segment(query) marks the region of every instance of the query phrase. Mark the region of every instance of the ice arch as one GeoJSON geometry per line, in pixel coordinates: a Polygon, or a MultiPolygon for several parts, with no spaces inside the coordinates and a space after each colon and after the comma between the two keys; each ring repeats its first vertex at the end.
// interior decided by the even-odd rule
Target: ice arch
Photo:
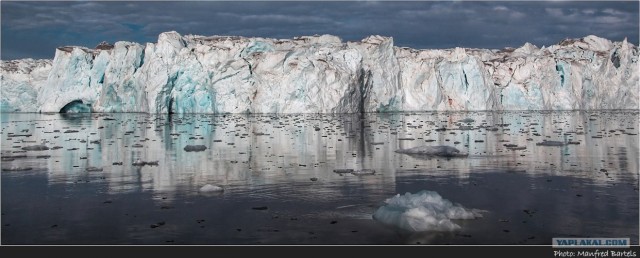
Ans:
{"type": "Polygon", "coordinates": [[[60,109],[60,113],[90,113],[91,111],[91,105],[85,103],[81,100],[74,100],[64,106],[60,109]]]}

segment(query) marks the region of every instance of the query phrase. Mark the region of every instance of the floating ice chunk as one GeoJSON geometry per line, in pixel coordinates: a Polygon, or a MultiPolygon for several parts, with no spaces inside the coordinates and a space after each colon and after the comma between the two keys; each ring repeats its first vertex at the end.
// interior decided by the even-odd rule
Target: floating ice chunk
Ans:
{"type": "Polygon", "coordinates": [[[538,146],[564,146],[565,144],[563,142],[557,141],[543,141],[535,144],[538,146]]]}
{"type": "Polygon", "coordinates": [[[389,225],[395,226],[405,230],[417,232],[422,231],[455,231],[461,227],[450,220],[459,219],[473,219],[482,217],[480,210],[472,209],[466,209],[461,205],[442,198],[437,192],[423,190],[415,194],[407,193],[404,196],[399,194],[385,201],[386,205],[379,207],[373,215],[373,219],[389,225]]]}
{"type": "Polygon", "coordinates": [[[333,172],[339,174],[345,174],[354,172],[354,169],[334,169],[333,172]]]}
{"type": "Polygon", "coordinates": [[[396,150],[397,153],[401,153],[406,154],[422,156],[431,156],[454,157],[464,157],[468,156],[468,153],[462,152],[455,147],[447,146],[419,146],[414,148],[404,149],[400,149],[396,150]]]}
{"type": "Polygon", "coordinates": [[[36,151],[49,150],[49,147],[48,147],[44,145],[32,145],[34,146],[29,146],[23,147],[20,149],[27,151],[36,151]]]}
{"type": "Polygon", "coordinates": [[[2,155],[1,158],[3,161],[9,161],[13,160],[17,158],[26,158],[27,156],[23,154],[19,155],[2,155]]]}
{"type": "Polygon", "coordinates": [[[3,171],[25,171],[32,170],[32,168],[30,167],[26,167],[12,166],[14,167],[10,167],[2,168],[3,171]]]}
{"type": "Polygon", "coordinates": [[[143,166],[147,163],[143,161],[142,161],[139,159],[135,161],[131,164],[133,165],[136,166],[143,166]]]}
{"type": "Polygon", "coordinates": [[[143,161],[139,159],[138,159],[132,163],[132,165],[137,166],[143,166],[147,165],[152,166],[158,166],[159,161],[143,161]]]}
{"type": "Polygon", "coordinates": [[[377,172],[373,169],[363,169],[361,170],[356,170],[351,172],[351,174],[359,176],[362,175],[373,175],[377,172]]]}
{"type": "Polygon", "coordinates": [[[184,150],[188,152],[196,152],[203,151],[207,149],[207,147],[203,145],[188,145],[186,146],[185,146],[184,150]]]}
{"type": "Polygon", "coordinates": [[[200,188],[200,192],[221,192],[225,190],[221,187],[209,184],[207,184],[200,188]]]}

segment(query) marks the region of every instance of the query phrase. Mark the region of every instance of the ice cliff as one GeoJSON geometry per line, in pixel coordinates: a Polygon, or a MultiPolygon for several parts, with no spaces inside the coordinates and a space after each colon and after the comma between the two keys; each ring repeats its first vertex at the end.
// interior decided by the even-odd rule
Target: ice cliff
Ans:
{"type": "Polygon", "coordinates": [[[296,37],[292,39],[246,38],[242,37],[181,35],[176,32],[166,32],[159,35],[158,42],[144,45],[131,42],[118,42],[113,45],[102,44],[94,49],[74,46],[57,48],[53,60],[22,60],[2,61],[2,112],[83,112],[222,113],[335,113],[443,110],[514,110],[639,109],[638,47],[625,41],[615,42],[594,36],[563,40],[559,44],[541,48],[528,44],[516,49],[509,48],[498,50],[460,48],[436,50],[418,50],[394,46],[392,37],[370,36],[358,42],[343,42],[337,37],[329,35],[296,37]]]}
{"type": "Polygon", "coordinates": [[[47,79],[52,67],[50,60],[21,59],[23,60],[2,61],[1,67],[0,81],[1,85],[0,89],[1,96],[0,111],[5,112],[12,112],[16,111],[29,112],[37,111],[38,107],[35,106],[37,103],[38,92],[42,89],[47,82],[47,79]]]}

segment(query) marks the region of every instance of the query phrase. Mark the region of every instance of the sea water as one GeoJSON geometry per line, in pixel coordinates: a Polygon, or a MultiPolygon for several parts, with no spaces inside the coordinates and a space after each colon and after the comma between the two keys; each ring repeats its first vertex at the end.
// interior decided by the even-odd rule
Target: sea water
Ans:
{"type": "Polygon", "coordinates": [[[108,114],[63,114],[1,113],[1,199],[2,217],[1,244],[165,244],[169,245],[286,244],[336,244],[379,245],[395,244],[550,245],[553,237],[629,237],[632,244],[638,244],[639,111],[582,111],[436,112],[349,114],[147,114],[136,113],[108,114]],[[482,217],[450,221],[458,226],[448,230],[410,230],[374,219],[373,214],[395,195],[415,194],[425,190],[461,207],[481,211],[482,217]],[[454,147],[470,155],[463,157],[447,157],[411,155],[394,152],[399,149],[442,145],[454,147]],[[22,150],[33,145],[46,145],[48,150],[22,150]],[[205,145],[196,151],[185,151],[187,145],[205,145]]]}

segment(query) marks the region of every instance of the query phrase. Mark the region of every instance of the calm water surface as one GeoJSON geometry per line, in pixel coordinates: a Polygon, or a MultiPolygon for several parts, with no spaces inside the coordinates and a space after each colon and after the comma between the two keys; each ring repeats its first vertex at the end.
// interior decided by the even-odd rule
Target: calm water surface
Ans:
{"type": "Polygon", "coordinates": [[[629,237],[632,244],[638,244],[639,221],[638,166],[639,162],[638,111],[511,112],[407,113],[349,115],[234,115],[66,114],[24,114],[2,113],[1,244],[156,244],[179,245],[264,244],[352,244],[375,245],[398,244],[447,244],[550,245],[552,237],[629,237]],[[481,219],[456,221],[462,229],[450,232],[405,232],[372,219],[372,214],[389,198],[397,194],[414,193],[423,190],[436,191],[444,198],[468,208],[486,210],[481,219]],[[422,146],[449,145],[470,153],[466,158],[424,158],[395,153],[396,149],[422,146]],[[374,175],[339,174],[332,171],[343,168],[376,170],[374,175]],[[224,193],[203,193],[198,190],[206,184],[222,186],[224,193]],[[43,143],[51,149],[27,152],[21,148],[43,143]],[[537,146],[543,140],[573,143],[562,146],[537,146]],[[184,146],[206,145],[203,152],[186,152],[184,146]],[[157,166],[133,166],[136,160],[158,162],[157,166]],[[508,149],[504,144],[515,144],[526,149],[508,149]],[[474,122],[458,122],[469,117],[474,122]]]}

